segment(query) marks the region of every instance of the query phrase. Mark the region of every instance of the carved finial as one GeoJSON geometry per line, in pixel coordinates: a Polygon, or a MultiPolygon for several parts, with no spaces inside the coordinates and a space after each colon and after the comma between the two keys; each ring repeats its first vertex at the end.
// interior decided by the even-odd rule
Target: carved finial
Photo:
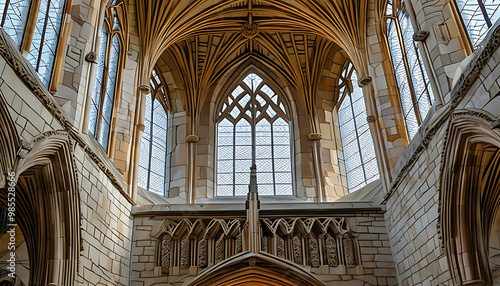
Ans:
{"type": "Polygon", "coordinates": [[[259,27],[257,23],[250,23],[248,22],[244,24],[241,29],[241,33],[244,37],[248,38],[252,38],[256,36],[259,32],[259,27]]]}
{"type": "Polygon", "coordinates": [[[187,141],[185,142],[192,143],[198,143],[200,139],[197,135],[188,135],[185,140],[187,141]]]}
{"type": "Polygon", "coordinates": [[[372,78],[369,76],[365,76],[361,78],[358,80],[358,84],[361,88],[362,87],[366,86],[372,82],[372,78]]]}
{"type": "Polygon", "coordinates": [[[310,133],[308,136],[308,137],[311,141],[320,140],[322,139],[322,134],[320,133],[310,133]]]}
{"type": "Polygon", "coordinates": [[[88,62],[92,63],[96,63],[98,59],[98,54],[95,52],[90,52],[85,56],[85,60],[88,62]]]}

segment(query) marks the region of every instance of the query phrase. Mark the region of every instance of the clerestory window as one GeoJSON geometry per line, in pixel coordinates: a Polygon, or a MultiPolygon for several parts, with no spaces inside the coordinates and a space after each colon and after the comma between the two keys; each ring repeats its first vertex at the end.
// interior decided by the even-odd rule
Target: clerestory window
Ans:
{"type": "Polygon", "coordinates": [[[386,21],[387,27],[387,38],[395,76],[397,83],[402,110],[409,138],[413,138],[429,111],[434,101],[429,79],[425,70],[420,53],[416,44],[413,40],[414,30],[410,18],[409,13],[406,9],[404,4],[393,0],[394,3],[388,2],[386,21]]]}
{"type": "Polygon", "coordinates": [[[107,153],[108,148],[112,117],[116,91],[118,88],[119,77],[123,59],[122,50],[123,41],[122,24],[118,16],[117,9],[122,8],[112,3],[106,7],[105,18],[101,32],[101,39],[99,53],[99,59],[96,76],[95,84],[92,96],[92,101],[90,113],[90,119],[89,130],[98,141],[107,153]]]}
{"type": "Polygon", "coordinates": [[[11,38],[17,47],[27,52],[27,59],[34,68],[45,87],[49,89],[52,79],[56,55],[61,54],[62,56],[62,51],[58,51],[63,20],[65,14],[66,0],[2,0],[0,3],[0,25],[11,38]],[[32,9],[38,9],[38,11],[29,11],[32,9]],[[30,26],[26,25],[30,22],[30,26]]]}
{"type": "Polygon", "coordinates": [[[168,174],[167,162],[169,161],[167,157],[167,138],[168,118],[166,110],[165,101],[166,97],[164,80],[160,77],[162,76],[156,68],[154,68],[150,82],[152,89],[151,94],[146,96],[146,102],[144,124],[145,128],[142,136],[141,143],[138,176],[138,186],[145,189],[158,194],[167,196],[168,174]]]}
{"type": "Polygon", "coordinates": [[[379,173],[373,140],[368,126],[366,110],[362,89],[358,85],[358,78],[352,63],[347,62],[345,67],[340,77],[338,86],[339,88],[338,116],[347,180],[349,192],[353,192],[373,181],[379,178],[379,173]]]}
{"type": "Polygon", "coordinates": [[[217,145],[216,156],[217,160],[216,173],[217,196],[241,196],[247,194],[250,180],[250,168],[254,157],[257,170],[257,179],[259,194],[264,195],[293,195],[290,126],[290,117],[283,101],[261,77],[254,73],[250,73],[238,83],[236,87],[226,98],[219,110],[217,124],[217,145]]]}

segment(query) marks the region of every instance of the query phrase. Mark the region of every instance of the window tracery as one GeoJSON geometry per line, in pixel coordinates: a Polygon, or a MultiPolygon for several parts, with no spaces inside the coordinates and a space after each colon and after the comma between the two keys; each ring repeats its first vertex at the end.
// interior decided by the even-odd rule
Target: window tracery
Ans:
{"type": "Polygon", "coordinates": [[[488,30],[497,20],[500,16],[499,1],[491,0],[456,0],[457,9],[462,19],[465,28],[469,36],[471,43],[474,48],[477,48],[486,34],[488,30]]]}
{"type": "Polygon", "coordinates": [[[31,0],[2,0],[0,3],[1,14],[0,17],[0,25],[5,31],[13,40],[16,45],[20,47],[23,38],[24,32],[28,17],[29,11],[31,4],[31,0]]]}
{"type": "Polygon", "coordinates": [[[293,195],[292,185],[291,158],[290,119],[284,104],[279,97],[260,76],[252,72],[245,77],[225,100],[219,112],[217,124],[217,196],[231,196],[246,195],[248,191],[248,185],[250,181],[250,168],[252,164],[252,152],[255,147],[255,161],[257,168],[257,180],[260,195],[293,195]],[[251,139],[254,133],[255,140],[251,139]]]}
{"type": "Polygon", "coordinates": [[[28,60],[37,72],[41,80],[46,87],[48,87],[50,82],[60,33],[62,21],[64,13],[65,4],[65,0],[41,0],[32,40],[30,50],[27,56],[28,60]]]}
{"type": "Polygon", "coordinates": [[[95,84],[92,96],[92,101],[90,113],[90,119],[89,130],[99,142],[106,152],[108,151],[109,136],[111,128],[111,123],[116,90],[118,89],[123,61],[123,49],[124,37],[122,28],[123,24],[118,16],[117,9],[121,9],[123,5],[116,5],[116,0],[111,3],[113,4],[106,6],[105,17],[101,32],[101,39],[99,51],[99,60],[98,64],[95,84]]]}
{"type": "Polygon", "coordinates": [[[388,3],[386,16],[387,32],[387,39],[395,76],[399,92],[401,105],[408,135],[410,139],[417,133],[419,127],[422,123],[429,111],[434,101],[429,79],[425,70],[420,53],[416,44],[413,40],[414,30],[411,22],[409,13],[403,3],[394,1],[388,3]]]}
{"type": "Polygon", "coordinates": [[[352,63],[347,62],[339,80],[339,90],[338,117],[344,158],[349,192],[353,192],[373,181],[379,178],[379,174],[377,160],[375,153],[374,145],[367,120],[366,109],[362,89],[357,85],[358,79],[352,63]]]}
{"type": "Polygon", "coordinates": [[[0,1],[0,25],[12,39],[17,47],[27,52],[27,59],[34,68],[45,87],[50,88],[50,84],[52,79],[56,56],[58,53],[61,30],[63,26],[66,4],[65,0],[10,0],[5,1],[0,1]],[[33,9],[38,9],[38,11],[29,11],[33,9]]]}
{"type": "Polygon", "coordinates": [[[138,178],[138,186],[145,189],[161,195],[166,195],[168,182],[167,165],[167,138],[168,118],[163,100],[166,98],[164,81],[160,76],[160,72],[155,68],[152,73],[150,82],[152,90],[151,95],[146,95],[146,102],[144,124],[145,128],[142,137],[139,163],[138,178]]]}

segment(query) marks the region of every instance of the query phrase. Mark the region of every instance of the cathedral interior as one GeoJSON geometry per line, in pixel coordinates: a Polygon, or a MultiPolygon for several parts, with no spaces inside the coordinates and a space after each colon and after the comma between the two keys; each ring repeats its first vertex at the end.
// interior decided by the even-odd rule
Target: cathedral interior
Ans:
{"type": "Polygon", "coordinates": [[[223,286],[238,285],[320,286],[407,285],[500,285],[500,19],[500,2],[490,0],[0,0],[0,286],[43,285],[223,286]]]}

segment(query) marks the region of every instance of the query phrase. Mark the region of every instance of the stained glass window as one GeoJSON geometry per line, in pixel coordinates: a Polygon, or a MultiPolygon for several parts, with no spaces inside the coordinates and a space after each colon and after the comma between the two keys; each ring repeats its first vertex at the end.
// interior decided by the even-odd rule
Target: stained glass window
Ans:
{"type": "Polygon", "coordinates": [[[117,17],[107,17],[116,14],[115,8],[111,8],[106,11],[106,18],[101,31],[101,39],[99,51],[99,58],[96,75],[95,84],[92,96],[92,101],[89,119],[89,130],[98,141],[107,152],[109,140],[115,95],[116,91],[121,57],[120,25],[113,22],[118,21],[117,17]]]}
{"type": "Polygon", "coordinates": [[[387,11],[387,37],[395,75],[399,92],[402,109],[408,134],[411,140],[416,133],[423,120],[429,112],[434,100],[430,85],[429,79],[425,70],[422,59],[416,44],[413,40],[414,30],[412,26],[408,12],[402,4],[401,10],[389,3],[387,11]]]}
{"type": "Polygon", "coordinates": [[[379,178],[378,164],[376,159],[374,145],[366,118],[367,118],[366,110],[362,90],[357,84],[358,80],[356,72],[353,67],[352,63],[348,63],[343,71],[339,81],[339,97],[341,101],[338,110],[338,117],[345,164],[349,192],[353,192],[373,181],[379,178]]]}
{"type": "Polygon", "coordinates": [[[0,18],[0,25],[5,31],[13,40],[16,45],[20,47],[24,33],[25,28],[28,16],[31,3],[31,0],[0,0],[0,7],[1,11],[0,18]]]}
{"type": "Polygon", "coordinates": [[[247,194],[250,180],[250,168],[252,164],[252,148],[255,147],[255,159],[257,170],[257,179],[259,194],[264,195],[293,195],[292,177],[291,142],[290,135],[289,116],[281,99],[261,77],[254,73],[250,73],[243,79],[222,104],[217,125],[217,171],[216,179],[218,196],[239,196],[247,194]],[[255,132],[255,142],[251,139],[255,132]]]}
{"type": "Polygon", "coordinates": [[[145,121],[144,120],[145,129],[142,136],[138,177],[138,186],[161,195],[166,195],[166,187],[168,182],[167,169],[167,135],[168,119],[167,114],[161,100],[165,97],[164,86],[156,70],[154,70],[151,80],[152,94],[146,96],[145,121]]]}
{"type": "Polygon", "coordinates": [[[62,20],[64,13],[65,0],[41,0],[40,9],[39,9],[30,50],[27,57],[28,60],[37,72],[41,80],[46,87],[48,87],[50,82],[53,68],[62,20]]]}
{"type": "Polygon", "coordinates": [[[496,0],[456,0],[457,8],[462,18],[465,29],[466,29],[473,47],[475,48],[479,45],[486,34],[488,29],[495,23],[500,16],[500,11],[499,7],[500,1],[496,0]]]}

